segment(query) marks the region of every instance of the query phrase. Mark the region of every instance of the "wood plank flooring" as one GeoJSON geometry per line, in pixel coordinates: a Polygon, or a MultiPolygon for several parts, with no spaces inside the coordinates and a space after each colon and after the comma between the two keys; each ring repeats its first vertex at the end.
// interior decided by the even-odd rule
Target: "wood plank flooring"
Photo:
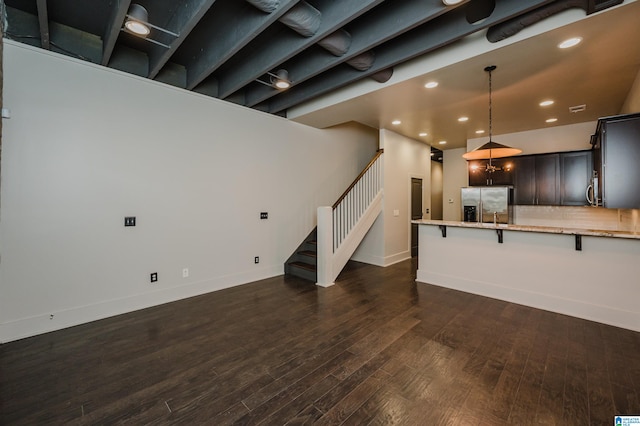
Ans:
{"type": "Polygon", "coordinates": [[[614,415],[640,415],[640,333],[415,282],[415,261],[407,261],[385,268],[350,262],[334,287],[324,289],[297,278],[277,277],[0,346],[0,424],[127,424],[356,425],[531,425],[612,425],[614,415]]]}

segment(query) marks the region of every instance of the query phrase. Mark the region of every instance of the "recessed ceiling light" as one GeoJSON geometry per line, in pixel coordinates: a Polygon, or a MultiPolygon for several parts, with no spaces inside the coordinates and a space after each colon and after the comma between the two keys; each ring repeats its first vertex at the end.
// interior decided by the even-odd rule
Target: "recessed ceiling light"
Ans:
{"type": "Polygon", "coordinates": [[[436,153],[432,152],[431,151],[430,156],[434,156],[435,154],[436,153]]]}
{"type": "Polygon", "coordinates": [[[564,49],[569,48],[575,46],[581,42],[583,38],[579,37],[574,37],[564,41],[559,44],[558,45],[559,48],[564,49]]]}
{"type": "Polygon", "coordinates": [[[426,137],[428,134],[426,132],[422,132],[418,134],[420,135],[418,136],[422,137],[426,137]]]}
{"type": "Polygon", "coordinates": [[[442,140],[438,142],[440,145],[444,145],[448,142],[446,141],[442,140]]]}
{"type": "Polygon", "coordinates": [[[447,6],[454,5],[459,3],[463,0],[442,0],[442,3],[447,6]]]}
{"type": "Polygon", "coordinates": [[[475,133],[478,134],[484,134],[485,132],[485,130],[479,129],[480,130],[476,130],[475,133]]]}
{"type": "Polygon", "coordinates": [[[459,117],[458,120],[460,122],[465,122],[469,120],[469,118],[465,116],[461,116],[463,117],[459,117]]]}
{"type": "Polygon", "coordinates": [[[548,123],[552,123],[558,121],[558,119],[556,118],[550,118],[545,121],[548,123]]]}
{"type": "Polygon", "coordinates": [[[398,125],[401,124],[401,121],[399,120],[395,120],[390,124],[394,125],[398,125]]]}
{"type": "Polygon", "coordinates": [[[424,87],[429,89],[437,87],[439,83],[435,81],[431,81],[431,82],[426,83],[424,87]]]}
{"type": "Polygon", "coordinates": [[[539,105],[543,107],[552,105],[555,102],[552,100],[546,100],[539,103],[539,105]]]}

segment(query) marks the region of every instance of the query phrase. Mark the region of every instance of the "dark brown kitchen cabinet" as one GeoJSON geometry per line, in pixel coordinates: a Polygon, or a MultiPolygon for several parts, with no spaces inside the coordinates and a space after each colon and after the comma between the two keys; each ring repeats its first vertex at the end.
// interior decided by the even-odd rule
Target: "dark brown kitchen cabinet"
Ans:
{"type": "Polygon", "coordinates": [[[486,171],[487,160],[479,160],[469,161],[469,186],[513,185],[514,189],[513,197],[513,203],[517,205],[565,205],[570,206],[589,205],[586,196],[587,188],[590,183],[593,166],[593,150],[529,155],[504,158],[492,160],[492,164],[501,169],[492,173],[486,171]]]}
{"type": "Polygon", "coordinates": [[[521,156],[513,159],[514,165],[513,171],[514,189],[514,204],[519,205],[532,205],[536,204],[536,190],[535,167],[535,156],[521,156]]]}
{"type": "Polygon", "coordinates": [[[560,205],[560,154],[545,154],[543,155],[537,155],[535,159],[536,202],[539,205],[560,205]]]}
{"type": "Polygon", "coordinates": [[[474,160],[468,162],[469,186],[490,186],[497,185],[504,186],[513,184],[513,175],[511,171],[513,160],[513,158],[502,158],[498,159],[492,159],[490,163],[499,170],[492,172],[487,172],[487,166],[490,160],[474,160]]]}
{"type": "Polygon", "coordinates": [[[598,198],[603,206],[608,208],[635,209],[640,208],[640,113],[636,113],[603,118],[598,121],[596,132],[592,138],[595,158],[595,167],[599,182],[598,198]]]}
{"type": "Polygon", "coordinates": [[[487,174],[485,171],[485,165],[483,160],[474,160],[468,162],[468,168],[469,186],[484,186],[488,185],[488,179],[487,174]]]}
{"type": "Polygon", "coordinates": [[[588,205],[587,196],[587,187],[589,186],[593,168],[593,154],[591,150],[583,151],[569,152],[560,154],[560,204],[567,206],[579,206],[588,205]]]}
{"type": "Polygon", "coordinates": [[[542,154],[513,157],[513,164],[514,205],[587,205],[586,192],[591,174],[592,160],[592,151],[582,151],[542,154]]]}
{"type": "Polygon", "coordinates": [[[514,178],[514,204],[521,205],[558,205],[560,202],[560,155],[556,153],[554,154],[534,155],[517,157],[513,158],[514,166],[513,172],[514,178]]]}

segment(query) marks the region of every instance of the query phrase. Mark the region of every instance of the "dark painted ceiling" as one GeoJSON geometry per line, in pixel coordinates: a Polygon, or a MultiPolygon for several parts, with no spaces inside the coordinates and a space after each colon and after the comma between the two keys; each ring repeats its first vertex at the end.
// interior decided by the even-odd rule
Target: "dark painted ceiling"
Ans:
{"type": "Polygon", "coordinates": [[[274,114],[285,115],[287,109],[362,79],[371,79],[383,83],[389,79],[395,66],[443,47],[478,31],[485,31],[490,41],[498,41],[516,33],[519,29],[566,9],[579,7],[589,14],[623,2],[619,0],[469,0],[448,7],[439,0],[133,0],[148,11],[148,22],[154,26],[146,39],[122,30],[132,0],[5,0],[6,18],[4,37],[25,43],[274,114]],[[286,69],[293,86],[285,90],[277,90],[269,84],[273,74],[282,69],[286,69]]]}

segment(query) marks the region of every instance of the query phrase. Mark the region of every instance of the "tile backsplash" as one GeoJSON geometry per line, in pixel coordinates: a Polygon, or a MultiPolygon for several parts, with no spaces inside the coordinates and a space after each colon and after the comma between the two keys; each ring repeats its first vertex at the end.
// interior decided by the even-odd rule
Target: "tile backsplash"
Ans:
{"type": "Polygon", "coordinates": [[[640,209],[612,209],[588,207],[554,206],[528,206],[516,205],[514,209],[514,218],[513,223],[521,225],[552,226],[561,227],[636,232],[640,232],[640,209]]]}

